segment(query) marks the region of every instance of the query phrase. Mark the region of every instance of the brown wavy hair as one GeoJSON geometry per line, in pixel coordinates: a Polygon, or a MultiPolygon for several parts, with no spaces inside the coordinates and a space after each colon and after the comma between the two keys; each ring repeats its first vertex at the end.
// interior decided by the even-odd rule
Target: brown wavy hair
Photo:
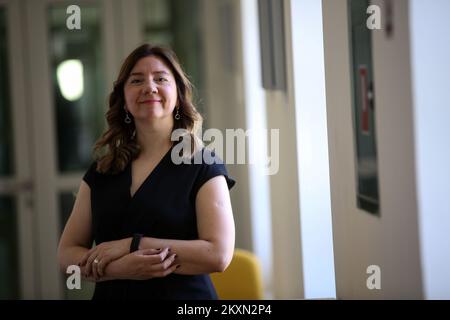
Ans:
{"type": "Polygon", "coordinates": [[[193,103],[193,87],[190,81],[184,72],[175,54],[171,49],[158,46],[153,46],[149,44],[143,44],[134,50],[124,61],[122,65],[117,79],[114,83],[113,89],[109,96],[109,109],[106,114],[106,118],[108,126],[106,130],[94,145],[94,157],[97,161],[97,171],[101,173],[115,174],[123,171],[128,164],[139,156],[141,150],[135,138],[135,125],[133,120],[129,125],[124,122],[126,114],[124,108],[125,103],[124,90],[124,86],[135,64],[142,58],[150,56],[156,56],[166,63],[173,73],[176,82],[179,111],[181,118],[177,121],[174,117],[174,125],[173,130],[183,128],[186,133],[190,135],[192,146],[192,154],[200,150],[202,146],[201,140],[196,135],[197,130],[201,127],[202,121],[202,117],[196,109],[193,103]]]}

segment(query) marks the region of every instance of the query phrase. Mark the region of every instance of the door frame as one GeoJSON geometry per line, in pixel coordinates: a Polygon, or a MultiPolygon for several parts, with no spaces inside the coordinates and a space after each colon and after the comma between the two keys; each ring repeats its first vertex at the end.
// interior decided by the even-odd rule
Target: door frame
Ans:
{"type": "Polygon", "coordinates": [[[0,6],[6,10],[6,25],[7,39],[10,93],[11,100],[10,109],[12,128],[14,174],[9,178],[0,178],[0,194],[13,196],[15,204],[17,219],[17,239],[18,259],[19,297],[26,299],[32,299],[37,297],[36,261],[35,231],[33,227],[35,219],[33,212],[33,190],[31,166],[30,135],[30,117],[27,107],[28,98],[24,88],[27,89],[25,55],[23,34],[24,30],[21,21],[23,17],[22,3],[18,1],[0,0],[0,6]]]}

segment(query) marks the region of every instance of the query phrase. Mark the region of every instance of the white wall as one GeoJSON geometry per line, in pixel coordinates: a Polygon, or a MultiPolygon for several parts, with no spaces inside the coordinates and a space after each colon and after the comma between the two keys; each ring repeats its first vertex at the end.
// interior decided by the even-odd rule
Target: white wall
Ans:
{"type": "MultiPolygon", "coordinates": [[[[208,96],[207,103],[207,121],[209,127],[221,129],[224,134],[226,129],[258,130],[267,128],[266,123],[266,111],[264,91],[261,86],[259,53],[259,36],[256,0],[219,0],[215,1],[203,0],[203,4],[205,56],[207,79],[206,83],[208,96]]],[[[253,251],[258,257],[261,263],[266,298],[272,298],[272,241],[270,208],[269,177],[264,174],[264,168],[261,162],[252,165],[248,165],[250,154],[258,159],[267,154],[266,139],[262,136],[250,135],[246,142],[247,159],[245,164],[227,165],[229,172],[238,182],[231,192],[236,229],[236,247],[253,251]]]]}
{"type": "Polygon", "coordinates": [[[291,37],[290,2],[284,0],[284,14],[286,18],[284,26],[286,33],[286,53],[287,87],[286,91],[276,90],[266,90],[265,98],[267,107],[267,129],[279,129],[279,169],[277,173],[269,177],[272,231],[273,263],[273,297],[277,299],[299,299],[304,298],[302,260],[302,249],[300,231],[300,209],[298,183],[298,169],[296,129],[297,125],[295,119],[295,100],[293,82],[293,72],[292,68],[293,62],[291,37]]]}
{"type": "Polygon", "coordinates": [[[336,294],[335,287],[330,192],[328,148],[325,87],[322,17],[322,6],[320,1],[314,0],[307,0],[299,1],[293,0],[291,6],[293,61],[297,131],[297,155],[299,171],[299,190],[303,263],[304,293],[306,299],[315,298],[334,298],[336,294]]]}
{"type": "MultiPolygon", "coordinates": [[[[238,2],[231,0],[212,1],[204,0],[201,5],[203,13],[202,28],[204,32],[205,68],[206,72],[205,79],[205,90],[207,94],[205,106],[207,116],[206,119],[208,127],[220,129],[225,137],[225,128],[246,128],[246,116],[243,91],[243,82],[241,71],[240,53],[238,49],[240,24],[239,19],[238,2]]],[[[236,247],[253,250],[250,199],[249,173],[247,165],[227,165],[228,172],[237,182],[235,186],[231,191],[231,197],[236,228],[236,247]]]]}
{"type": "Polygon", "coordinates": [[[449,234],[450,226],[450,151],[449,134],[447,130],[450,117],[450,47],[450,29],[448,25],[448,15],[450,11],[450,1],[446,0],[410,0],[410,13],[412,69],[414,96],[415,125],[418,190],[423,275],[424,281],[425,297],[429,299],[450,299],[450,238],[449,234]]]}
{"type": "MultiPolygon", "coordinates": [[[[367,299],[422,298],[421,268],[417,219],[413,123],[409,55],[408,3],[404,0],[392,1],[394,18],[394,35],[392,39],[387,39],[383,30],[373,32],[373,56],[375,84],[375,101],[380,200],[381,217],[373,216],[357,208],[356,202],[355,151],[353,138],[352,121],[347,4],[347,0],[322,1],[323,11],[326,86],[332,208],[337,299],[344,299],[367,298],[367,299]],[[366,270],[369,265],[378,265],[381,269],[381,290],[369,290],[366,285],[367,277],[366,270]]],[[[381,8],[385,13],[382,1],[375,1],[381,8]]]]}
{"type": "Polygon", "coordinates": [[[260,160],[249,166],[250,199],[251,207],[252,235],[253,251],[259,258],[261,262],[264,281],[265,295],[267,299],[272,297],[273,265],[271,223],[269,178],[266,174],[266,168],[263,161],[268,155],[266,135],[263,135],[267,129],[266,108],[264,90],[261,85],[261,67],[259,37],[258,9],[256,0],[240,1],[240,17],[242,29],[239,48],[242,53],[242,67],[246,120],[246,127],[254,132],[260,132],[260,135],[249,135],[248,153],[256,159],[260,160]]]}

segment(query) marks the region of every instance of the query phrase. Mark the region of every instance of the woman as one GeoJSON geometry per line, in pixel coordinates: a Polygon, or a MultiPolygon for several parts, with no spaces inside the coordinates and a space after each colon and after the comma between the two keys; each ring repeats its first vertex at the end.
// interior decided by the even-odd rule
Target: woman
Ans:
{"type": "Polygon", "coordinates": [[[201,119],[192,102],[192,87],[173,52],[167,49],[145,44],[134,50],[124,61],[110,97],[107,115],[108,129],[95,145],[97,159],[83,177],[72,212],[61,237],[58,252],[60,266],[64,270],[70,265],[79,264],[83,275],[96,283],[93,299],[217,299],[216,293],[207,273],[224,271],[232,259],[235,237],[234,222],[228,189],[236,183],[227,175],[226,167],[220,161],[188,164],[174,164],[173,157],[180,155],[173,150],[176,143],[170,139],[175,129],[183,129],[189,134],[184,138],[191,138],[193,148],[189,156],[193,157],[200,153],[214,158],[214,153],[208,153],[195,136],[195,130],[201,123],[201,119]],[[92,247],[93,240],[97,246],[92,247]]]}

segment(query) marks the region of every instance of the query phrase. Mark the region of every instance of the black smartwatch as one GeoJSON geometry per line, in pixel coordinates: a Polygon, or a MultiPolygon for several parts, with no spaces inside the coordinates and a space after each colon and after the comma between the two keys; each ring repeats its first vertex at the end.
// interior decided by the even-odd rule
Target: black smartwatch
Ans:
{"type": "Polygon", "coordinates": [[[139,246],[141,239],[144,236],[141,234],[134,233],[133,236],[130,247],[130,253],[137,251],[139,248],[139,246]]]}

